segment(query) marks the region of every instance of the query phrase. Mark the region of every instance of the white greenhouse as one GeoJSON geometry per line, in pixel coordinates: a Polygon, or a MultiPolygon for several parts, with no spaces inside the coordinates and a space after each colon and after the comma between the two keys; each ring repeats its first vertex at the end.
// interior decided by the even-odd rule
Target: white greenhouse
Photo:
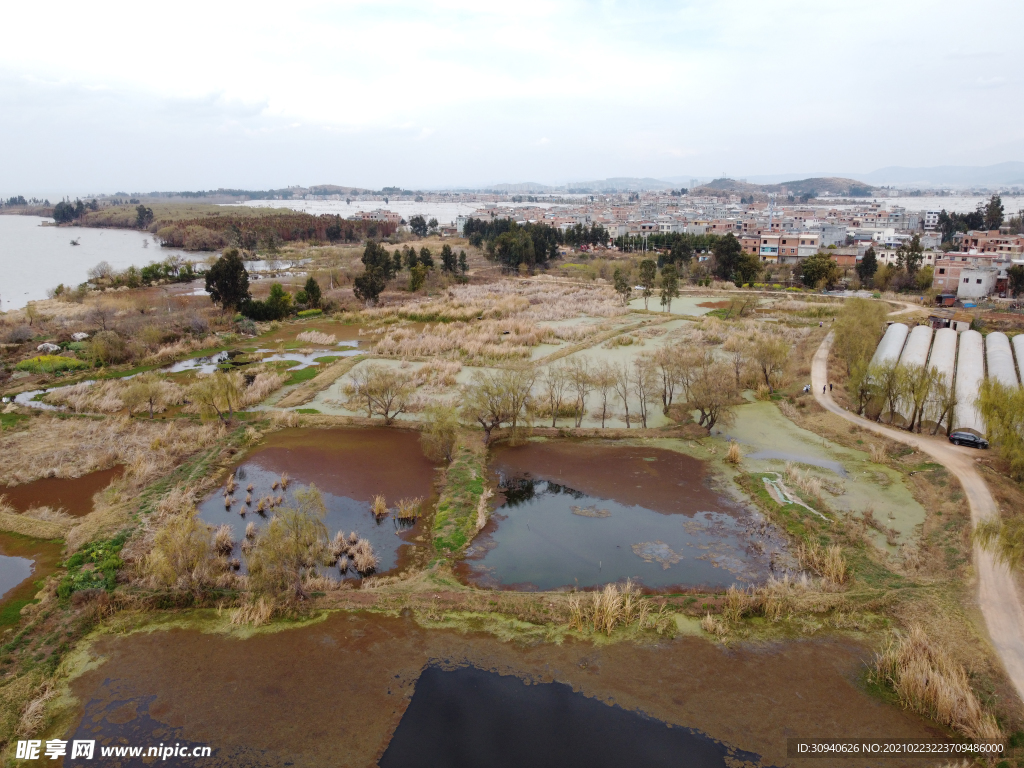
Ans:
{"type": "Polygon", "coordinates": [[[985,339],[988,377],[1008,387],[1015,387],[1020,386],[1008,337],[1000,332],[991,332],[985,339]]]}
{"type": "Polygon", "coordinates": [[[957,408],[954,423],[955,429],[970,429],[981,435],[985,435],[985,426],[982,418],[976,407],[976,403],[985,373],[984,346],[983,339],[979,332],[971,330],[960,333],[959,350],[956,373],[957,408]]]}
{"type": "Polygon", "coordinates": [[[902,323],[894,323],[888,327],[871,360],[871,365],[879,365],[898,362],[909,332],[908,326],[902,323]]]}

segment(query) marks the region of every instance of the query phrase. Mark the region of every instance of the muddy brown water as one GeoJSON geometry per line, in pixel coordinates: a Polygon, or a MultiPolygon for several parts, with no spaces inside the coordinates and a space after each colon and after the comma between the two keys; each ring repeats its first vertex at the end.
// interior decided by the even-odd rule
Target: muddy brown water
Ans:
{"type": "Polygon", "coordinates": [[[424,513],[431,508],[435,465],[425,457],[420,446],[418,431],[372,428],[305,429],[295,428],[272,433],[263,445],[246,455],[234,469],[238,484],[231,509],[225,507],[222,487],[210,494],[199,506],[200,517],[213,526],[230,525],[236,545],[233,556],[241,558],[240,546],[248,521],[263,526],[269,516],[255,512],[259,498],[270,495],[283,497],[285,507],[292,501],[297,490],[315,485],[322,493],[327,510],[326,523],[331,536],[340,530],[348,534],[353,531],[368,539],[381,560],[378,572],[383,573],[404,567],[413,555],[412,550],[427,539],[427,518],[421,517],[413,526],[390,517],[376,520],[370,511],[371,499],[378,494],[383,495],[391,509],[402,498],[422,498],[424,513]],[[270,487],[286,472],[291,481],[286,490],[270,487]],[[249,483],[253,485],[252,505],[244,505],[249,483]]]}
{"type": "Polygon", "coordinates": [[[122,475],[124,467],[119,465],[108,469],[100,470],[75,478],[43,478],[24,484],[0,488],[0,493],[18,512],[23,512],[33,507],[47,506],[56,509],[62,509],[72,516],[80,517],[90,513],[93,507],[93,496],[122,475]]]}
{"type": "Polygon", "coordinates": [[[499,491],[495,511],[456,569],[461,578],[477,586],[508,589],[553,589],[571,586],[588,588],[631,578],[649,589],[725,588],[733,584],[744,586],[764,580],[781,566],[772,555],[785,551],[785,539],[755,514],[713,488],[704,462],[667,449],[577,441],[548,441],[496,449],[490,465],[491,480],[499,491]]]}
{"type": "MultiPolygon", "coordinates": [[[[578,717],[600,718],[610,732],[644,732],[637,715],[696,739],[708,760],[727,752],[737,759],[759,754],[763,765],[793,765],[786,757],[787,737],[849,737],[943,740],[942,734],[915,716],[868,696],[857,682],[870,651],[841,638],[723,648],[693,636],[640,645],[626,642],[597,646],[582,641],[523,645],[479,633],[423,628],[410,618],[341,612],[317,624],[240,639],[180,629],[100,638],[92,653],[103,661],[72,682],[83,713],[64,738],[97,739],[100,745],[173,743],[210,745],[214,754],[201,765],[279,766],[505,765],[502,746],[510,739],[527,742],[538,766],[660,765],[630,760],[612,743],[603,759],[583,761],[593,749],[564,750],[580,734],[596,732],[578,717]],[[431,763],[396,761],[426,724],[439,732],[418,740],[422,756],[438,758],[431,763]],[[438,681],[437,675],[465,668],[486,672],[438,681]],[[493,743],[480,739],[479,724],[492,718],[493,743]],[[532,689],[553,683],[569,686],[538,697],[532,689]],[[551,714],[544,728],[537,727],[537,714],[551,714]]],[[[801,759],[799,765],[860,767],[862,761],[801,759]]],[[[714,762],[685,762],[681,757],[674,765],[721,765],[714,762]]],[[[886,765],[921,765],[911,760],[891,760],[886,765]]],[[[111,759],[107,765],[133,765],[111,759]]]]}

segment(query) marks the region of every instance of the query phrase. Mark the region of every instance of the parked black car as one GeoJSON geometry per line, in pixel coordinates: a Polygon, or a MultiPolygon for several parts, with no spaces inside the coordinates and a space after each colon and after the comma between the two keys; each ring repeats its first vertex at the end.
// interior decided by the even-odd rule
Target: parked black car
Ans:
{"type": "Polygon", "coordinates": [[[977,436],[972,433],[964,431],[955,431],[949,435],[949,441],[955,444],[982,449],[989,449],[989,442],[983,438],[977,436]]]}

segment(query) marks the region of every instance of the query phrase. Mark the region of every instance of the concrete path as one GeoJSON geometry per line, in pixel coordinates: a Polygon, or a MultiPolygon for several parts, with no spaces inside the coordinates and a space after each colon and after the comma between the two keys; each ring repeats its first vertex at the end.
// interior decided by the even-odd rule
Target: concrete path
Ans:
{"type": "MultiPolygon", "coordinates": [[[[828,391],[822,393],[823,386],[827,386],[827,363],[834,335],[829,332],[816,353],[812,361],[811,385],[815,398],[822,407],[859,427],[905,444],[930,455],[958,478],[968,498],[973,525],[998,514],[994,499],[975,465],[978,450],[951,445],[947,438],[920,435],[884,426],[851,413],[836,404],[828,391]]],[[[993,645],[1020,698],[1024,701],[1024,613],[1014,581],[1005,565],[997,561],[992,553],[974,545],[974,563],[978,580],[980,608],[993,645]]]]}

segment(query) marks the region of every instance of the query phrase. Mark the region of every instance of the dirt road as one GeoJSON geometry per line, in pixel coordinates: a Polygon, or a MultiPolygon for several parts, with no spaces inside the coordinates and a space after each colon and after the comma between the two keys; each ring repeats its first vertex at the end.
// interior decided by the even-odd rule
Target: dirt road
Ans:
{"type": "MultiPolygon", "coordinates": [[[[837,405],[827,391],[822,391],[827,385],[827,362],[834,335],[830,332],[816,352],[812,363],[811,386],[818,403],[831,412],[865,429],[910,446],[929,455],[957,476],[967,495],[973,524],[997,515],[997,507],[985,482],[975,466],[976,449],[954,446],[945,438],[918,435],[887,427],[852,414],[837,405]]],[[[1005,566],[995,560],[993,554],[975,545],[974,562],[978,579],[979,603],[992,643],[1020,697],[1024,701],[1024,612],[1013,579],[1005,566]]]]}

